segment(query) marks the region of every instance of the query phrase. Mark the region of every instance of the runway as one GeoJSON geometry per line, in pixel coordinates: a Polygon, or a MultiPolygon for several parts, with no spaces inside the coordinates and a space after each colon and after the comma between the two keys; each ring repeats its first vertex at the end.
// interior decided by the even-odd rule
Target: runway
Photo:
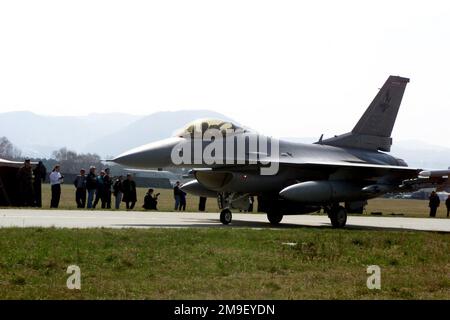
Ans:
{"type": "MultiPolygon", "coordinates": [[[[273,226],[268,223],[265,214],[233,214],[233,222],[226,227],[219,222],[219,213],[183,212],[144,212],[60,210],[10,209],[0,209],[0,227],[31,227],[82,228],[144,228],[165,227],[180,228],[199,227],[219,227],[223,228],[236,227],[259,228],[275,228],[279,229],[309,227],[331,227],[328,217],[324,215],[307,215],[285,216],[280,226],[273,226]]],[[[393,229],[450,232],[450,219],[413,218],[397,217],[349,216],[346,228],[355,229],[393,229]]]]}

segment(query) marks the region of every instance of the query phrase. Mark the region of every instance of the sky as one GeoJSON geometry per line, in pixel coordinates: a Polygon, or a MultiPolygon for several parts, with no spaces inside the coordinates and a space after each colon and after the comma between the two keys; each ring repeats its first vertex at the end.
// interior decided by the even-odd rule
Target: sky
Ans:
{"type": "Polygon", "coordinates": [[[164,110],[207,109],[221,112],[252,128],[269,135],[285,137],[318,137],[323,133],[325,137],[350,131],[389,75],[410,77],[393,135],[394,140],[418,139],[449,147],[450,113],[450,3],[446,1],[323,1],[266,1],[262,0],[192,1],[47,1],[0,1],[0,112],[26,110],[45,115],[85,115],[91,113],[123,112],[142,115],[164,110]]]}

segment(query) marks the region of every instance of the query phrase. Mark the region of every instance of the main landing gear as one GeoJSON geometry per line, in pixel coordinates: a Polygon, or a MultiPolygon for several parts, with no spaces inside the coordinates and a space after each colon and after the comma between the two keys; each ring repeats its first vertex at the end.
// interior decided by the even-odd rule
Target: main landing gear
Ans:
{"type": "Polygon", "coordinates": [[[277,212],[268,212],[267,215],[268,221],[269,219],[270,224],[274,225],[278,225],[281,221],[283,217],[283,216],[281,213],[277,212]]]}
{"type": "MultiPolygon", "coordinates": [[[[221,210],[220,217],[220,221],[225,225],[229,225],[232,221],[232,214],[231,210],[236,209],[244,211],[248,210],[249,206],[249,194],[229,193],[223,193],[218,195],[218,205],[221,210]]],[[[288,206],[289,204],[284,203],[285,206],[269,203],[270,204],[260,211],[267,212],[267,218],[272,225],[277,225],[283,220],[283,214],[304,214],[314,212],[321,208],[319,206],[311,207],[304,206],[302,211],[297,206],[293,208],[288,206]]],[[[322,207],[327,214],[331,222],[331,225],[335,228],[342,228],[346,225],[347,219],[347,209],[337,203],[333,204],[328,204],[322,207]]]]}
{"type": "Polygon", "coordinates": [[[334,228],[342,228],[346,225],[347,219],[347,211],[344,207],[337,204],[336,204],[331,206],[331,207],[327,209],[328,216],[330,219],[331,223],[334,228]]]}
{"type": "Polygon", "coordinates": [[[232,220],[232,214],[230,210],[228,209],[223,209],[220,214],[220,220],[224,225],[228,225],[232,220]]]}

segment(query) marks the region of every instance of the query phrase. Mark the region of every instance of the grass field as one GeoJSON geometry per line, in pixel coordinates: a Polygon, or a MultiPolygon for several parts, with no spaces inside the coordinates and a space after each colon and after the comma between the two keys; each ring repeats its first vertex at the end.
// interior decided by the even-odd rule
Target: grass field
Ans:
{"type": "MultiPolygon", "coordinates": [[[[370,200],[366,209],[366,214],[373,212],[382,212],[384,216],[389,216],[393,213],[413,217],[427,217],[429,213],[428,205],[428,201],[418,200],[390,199],[379,198],[370,200]]],[[[76,209],[74,188],[69,185],[63,185],[60,206],[61,209],[76,209]]],[[[164,189],[154,189],[161,194],[159,198],[158,209],[161,211],[173,211],[174,204],[172,190],[164,189]]],[[[198,211],[198,197],[188,196],[187,197],[187,211],[198,211]]],[[[50,190],[49,185],[43,185],[43,207],[48,209],[50,202],[50,190]]],[[[143,188],[138,188],[138,202],[135,210],[142,210],[143,199],[147,189],[143,188]]],[[[218,212],[218,207],[215,199],[207,198],[207,212],[218,212]]],[[[445,206],[443,204],[438,212],[437,216],[442,218],[446,216],[445,206]]],[[[121,209],[124,210],[124,204],[122,204],[121,209]]],[[[257,205],[255,204],[255,212],[257,205]]]]}
{"type": "MultiPolygon", "coordinates": [[[[301,227],[294,229],[273,230],[267,229],[261,230],[224,228],[198,229],[125,229],[121,230],[99,229],[78,229],[10,228],[0,229],[0,299],[429,299],[450,299],[450,239],[448,234],[427,232],[343,230],[327,228],[301,227]],[[366,286],[367,276],[366,267],[373,264],[381,266],[381,290],[369,290],[366,286]],[[66,288],[67,267],[74,264],[81,268],[81,291],[66,288]]],[[[367,207],[366,214],[381,212],[388,217],[392,213],[418,217],[428,217],[427,202],[414,200],[373,199],[367,207]]],[[[73,188],[67,185],[62,190],[61,209],[76,209],[73,188]]],[[[161,195],[158,208],[162,211],[173,211],[172,190],[157,190],[161,195]]],[[[188,196],[188,211],[197,211],[198,198],[188,196]]],[[[43,198],[44,208],[48,208],[50,197],[49,186],[44,186],[43,198]]],[[[216,200],[208,199],[207,211],[218,212],[216,200]]],[[[141,210],[145,189],[139,189],[137,210],[141,210]]],[[[437,215],[444,218],[443,208],[437,215]]]]}
{"type": "Polygon", "coordinates": [[[101,229],[79,230],[30,228],[26,229],[0,229],[0,299],[208,299],[450,299],[450,243],[448,234],[418,232],[338,230],[326,228],[303,228],[286,230],[216,229],[157,229],[139,230],[135,229],[113,230],[101,229]],[[73,263],[81,268],[81,291],[66,288],[66,268],[73,263]],[[369,290],[366,286],[367,276],[366,267],[373,264],[381,266],[381,290],[369,290]]]}

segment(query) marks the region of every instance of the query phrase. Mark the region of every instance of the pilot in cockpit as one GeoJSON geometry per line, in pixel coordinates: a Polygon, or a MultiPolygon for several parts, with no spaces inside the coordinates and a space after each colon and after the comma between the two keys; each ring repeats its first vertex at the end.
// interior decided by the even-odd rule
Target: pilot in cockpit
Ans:
{"type": "Polygon", "coordinates": [[[220,130],[223,136],[233,134],[240,132],[246,132],[249,130],[245,130],[241,127],[231,122],[217,119],[202,119],[194,121],[188,124],[183,128],[175,132],[174,136],[183,137],[194,137],[194,135],[202,136],[209,130],[215,129],[216,130],[220,130]]]}

